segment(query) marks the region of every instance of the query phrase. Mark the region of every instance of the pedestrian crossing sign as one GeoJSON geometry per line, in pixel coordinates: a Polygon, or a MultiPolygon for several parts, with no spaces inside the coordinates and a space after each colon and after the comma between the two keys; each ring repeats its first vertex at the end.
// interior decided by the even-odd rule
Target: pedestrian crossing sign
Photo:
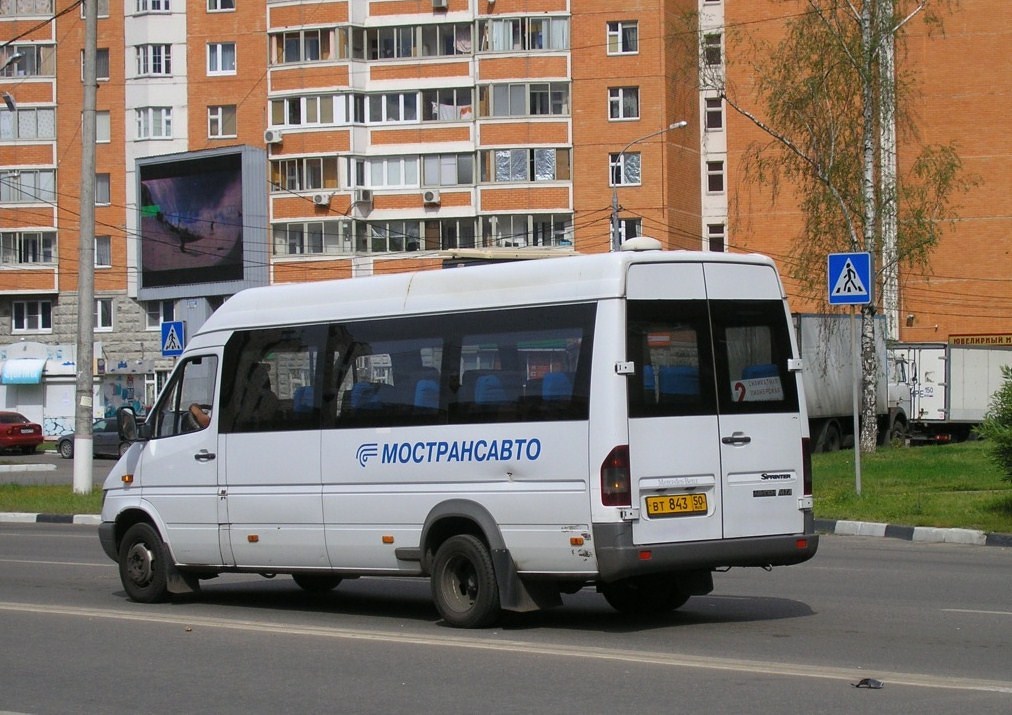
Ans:
{"type": "Polygon", "coordinates": [[[830,305],[863,305],[872,303],[871,253],[866,252],[829,254],[827,258],[828,297],[830,305]]]}
{"type": "Polygon", "coordinates": [[[163,357],[174,357],[182,354],[185,343],[185,334],[184,329],[185,325],[183,321],[170,321],[161,323],[161,344],[162,348],[161,352],[163,357]]]}

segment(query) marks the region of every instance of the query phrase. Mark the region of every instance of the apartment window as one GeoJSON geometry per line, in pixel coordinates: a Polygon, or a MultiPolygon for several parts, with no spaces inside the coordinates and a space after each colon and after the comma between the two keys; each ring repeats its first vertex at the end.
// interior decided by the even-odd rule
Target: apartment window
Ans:
{"type": "Polygon", "coordinates": [[[703,51],[704,64],[708,66],[719,66],[722,61],[722,51],[721,42],[722,38],[721,34],[708,34],[704,36],[703,51]]]}
{"type": "Polygon", "coordinates": [[[377,188],[414,188],[419,186],[418,157],[403,157],[393,156],[368,159],[359,159],[353,160],[354,186],[377,188]]]}
{"type": "Polygon", "coordinates": [[[7,64],[0,76],[5,77],[55,76],[56,60],[56,50],[55,45],[28,44],[30,45],[10,45],[0,50],[0,66],[7,64]],[[10,61],[11,56],[20,55],[16,60],[10,61]]]}
{"type": "Polygon", "coordinates": [[[501,214],[481,216],[481,247],[572,246],[573,234],[572,216],[568,214],[501,214]]]}
{"type": "Polygon", "coordinates": [[[231,138],[237,136],[236,113],[236,105],[217,105],[208,107],[208,138],[231,138]]]}
{"type": "Polygon", "coordinates": [[[625,241],[642,235],[642,219],[638,218],[619,218],[619,239],[620,243],[625,241]]]}
{"type": "Polygon", "coordinates": [[[113,298],[95,298],[94,323],[94,329],[97,331],[111,331],[113,328],[113,298]]]}
{"type": "Polygon", "coordinates": [[[146,330],[159,330],[162,322],[170,322],[174,320],[174,301],[170,300],[158,300],[145,302],[146,330]]]}
{"type": "Polygon", "coordinates": [[[273,47],[272,55],[275,64],[286,64],[306,62],[314,62],[332,59],[332,40],[334,33],[334,29],[312,29],[281,33],[272,35],[271,40],[273,47]]]}
{"type": "Polygon", "coordinates": [[[637,87],[619,87],[609,89],[609,116],[611,120],[624,119],[639,119],[639,91],[637,87]]]}
{"type": "Polygon", "coordinates": [[[609,162],[610,170],[610,186],[637,185],[641,184],[641,158],[639,153],[626,152],[618,154],[611,154],[609,162]]]}
{"type": "Polygon", "coordinates": [[[7,265],[45,264],[55,263],[56,234],[52,232],[1,232],[0,237],[0,263],[7,265]]]}
{"type": "Polygon", "coordinates": [[[340,101],[335,105],[335,97],[331,95],[320,95],[288,97],[271,101],[271,126],[287,126],[330,125],[335,123],[335,106],[339,109],[337,119],[344,121],[346,112],[344,103],[340,101]]]}
{"type": "Polygon", "coordinates": [[[111,195],[110,174],[106,173],[96,174],[95,181],[95,201],[97,205],[109,205],[111,202],[111,195]]]}
{"type": "Polygon", "coordinates": [[[207,0],[207,8],[208,12],[214,12],[235,11],[235,0],[207,0]]]}
{"type": "Polygon", "coordinates": [[[229,75],[236,74],[236,47],[234,42],[225,42],[223,43],[208,43],[207,48],[207,75],[229,75]]]}
{"type": "Polygon", "coordinates": [[[366,114],[363,120],[367,123],[395,123],[414,122],[418,121],[418,93],[405,93],[373,94],[367,96],[365,106],[366,114]]]}
{"type": "Polygon", "coordinates": [[[107,143],[111,141],[110,111],[97,111],[95,115],[96,125],[96,142],[101,143],[107,143]]]}
{"type": "Polygon", "coordinates": [[[54,5],[53,0],[17,0],[16,2],[11,0],[6,0],[0,3],[0,17],[10,18],[21,17],[53,16],[54,12],[54,5]]]}
{"type": "Polygon", "coordinates": [[[14,301],[12,307],[12,326],[13,332],[48,332],[52,330],[52,323],[51,312],[52,308],[51,301],[45,300],[33,300],[29,301],[14,301]]]}
{"type": "Polygon", "coordinates": [[[422,157],[423,167],[423,173],[422,182],[424,186],[435,186],[474,185],[474,156],[470,154],[433,154],[422,157]]]}
{"type": "Polygon", "coordinates": [[[545,82],[543,83],[508,83],[488,85],[479,88],[480,116],[526,116],[569,115],[569,84],[564,82],[545,82]]]}
{"type": "Polygon", "coordinates": [[[344,238],[346,222],[338,221],[312,221],[275,224],[273,228],[273,245],[274,255],[287,256],[330,254],[337,254],[350,247],[344,245],[344,238]]]}
{"type": "Polygon", "coordinates": [[[158,139],[172,139],[172,107],[145,107],[135,110],[137,127],[137,140],[158,139]]]}
{"type": "MultiPolygon", "coordinates": [[[[96,78],[99,80],[110,80],[110,60],[108,48],[98,48],[96,54],[96,78]]],[[[83,81],[83,50],[81,53],[82,79],[83,81]]]]}
{"type": "Polygon", "coordinates": [[[708,224],[707,228],[708,250],[715,252],[724,252],[725,248],[726,228],[722,222],[717,224],[708,224]]]}
{"type": "Polygon", "coordinates": [[[514,182],[567,180],[571,177],[570,166],[570,150],[566,148],[539,148],[525,149],[508,149],[486,150],[481,152],[481,181],[486,182],[514,182]]]}
{"type": "Polygon", "coordinates": [[[95,236],[94,241],[94,261],[96,267],[112,267],[111,248],[111,237],[107,235],[102,236],[95,236]]]}
{"type": "Polygon", "coordinates": [[[474,115],[473,96],[472,88],[446,88],[425,90],[422,94],[422,121],[453,121],[472,120],[474,115]]]}
{"type": "Polygon", "coordinates": [[[137,14],[150,13],[167,13],[171,11],[170,4],[170,0],[136,0],[135,11],[137,14]]]}
{"type": "Polygon", "coordinates": [[[634,21],[616,21],[607,23],[607,54],[625,54],[638,52],[638,23],[634,21]]]}
{"type": "Polygon", "coordinates": [[[336,189],[338,185],[337,157],[313,157],[275,161],[271,162],[271,175],[272,187],[274,191],[309,191],[327,188],[336,189]]]}
{"type": "Polygon", "coordinates": [[[721,98],[705,98],[705,129],[708,131],[717,131],[723,129],[723,103],[721,98]]]}
{"type": "Polygon", "coordinates": [[[405,27],[356,28],[351,31],[351,54],[352,58],[375,60],[443,56],[472,55],[472,24],[463,24],[440,23],[405,27]]]}
{"type": "Polygon", "coordinates": [[[55,176],[55,170],[50,170],[0,169],[0,203],[54,203],[56,199],[55,176]]]}
{"type": "Polygon", "coordinates": [[[425,250],[445,250],[474,248],[476,239],[475,220],[471,218],[448,218],[450,219],[429,220],[424,223],[424,242],[421,247],[425,250]]]}
{"type": "Polygon", "coordinates": [[[0,112],[0,140],[18,140],[55,139],[55,108],[25,108],[19,107],[15,112],[6,111],[0,112]]]}
{"type": "Polygon", "coordinates": [[[707,181],[707,191],[711,193],[722,193],[724,190],[724,161],[706,161],[707,181]]]}
{"type": "Polygon", "coordinates": [[[418,250],[420,245],[420,224],[416,221],[389,221],[385,222],[357,222],[354,227],[355,241],[355,251],[362,253],[379,253],[413,251],[418,250]]]}
{"type": "Polygon", "coordinates": [[[165,44],[145,44],[136,47],[136,71],[138,76],[148,76],[171,75],[171,45],[165,44]]]}
{"type": "Polygon", "coordinates": [[[479,32],[481,39],[480,47],[482,51],[503,52],[538,50],[564,50],[569,48],[569,19],[562,17],[541,17],[531,18],[521,17],[519,18],[499,18],[480,21],[479,32]]]}

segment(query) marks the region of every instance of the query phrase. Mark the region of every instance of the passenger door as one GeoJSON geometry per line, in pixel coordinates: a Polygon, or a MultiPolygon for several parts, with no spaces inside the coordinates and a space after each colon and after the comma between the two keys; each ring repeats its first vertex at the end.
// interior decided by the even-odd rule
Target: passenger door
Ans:
{"type": "Polygon", "coordinates": [[[214,404],[218,358],[216,353],[187,358],[180,364],[150,415],[147,424],[151,436],[141,453],[136,471],[144,499],[151,505],[165,529],[164,536],[178,564],[222,564],[222,554],[219,545],[219,514],[217,440],[215,426],[201,428],[190,416],[189,406],[194,403],[210,407],[214,404]]]}
{"type": "Polygon", "coordinates": [[[798,376],[790,363],[794,355],[783,298],[773,268],[766,266],[724,263],[705,264],[706,283],[711,315],[716,370],[721,478],[723,485],[723,537],[732,538],[803,532],[805,515],[798,505],[803,495],[803,470],[802,438],[808,434],[799,405],[798,376]]]}

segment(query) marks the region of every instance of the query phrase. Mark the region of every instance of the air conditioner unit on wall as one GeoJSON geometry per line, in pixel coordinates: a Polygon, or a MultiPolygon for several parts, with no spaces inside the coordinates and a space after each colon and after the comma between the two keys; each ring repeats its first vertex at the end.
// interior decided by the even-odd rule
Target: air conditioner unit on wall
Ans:
{"type": "Polygon", "coordinates": [[[312,197],[313,203],[318,206],[329,206],[331,198],[331,193],[315,193],[312,197]]]}
{"type": "Polygon", "coordinates": [[[356,189],[353,194],[353,202],[356,204],[372,204],[373,196],[372,190],[368,189],[356,189]]]}
{"type": "Polygon", "coordinates": [[[439,205],[441,201],[441,196],[439,190],[425,190],[422,195],[424,204],[433,205],[439,205]]]}
{"type": "Polygon", "coordinates": [[[448,5],[448,0],[432,0],[432,5],[433,9],[447,9],[448,5]]]}
{"type": "Polygon", "coordinates": [[[277,129],[269,129],[264,132],[264,142],[267,144],[276,144],[281,143],[283,136],[282,130],[277,129]]]}

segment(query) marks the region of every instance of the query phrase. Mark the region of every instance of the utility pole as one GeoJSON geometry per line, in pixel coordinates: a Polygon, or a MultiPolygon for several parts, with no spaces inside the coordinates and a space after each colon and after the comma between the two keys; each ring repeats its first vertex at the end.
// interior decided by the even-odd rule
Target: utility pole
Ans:
{"type": "Polygon", "coordinates": [[[76,383],[73,491],[79,494],[90,493],[93,485],[94,355],[94,255],[97,79],[97,36],[98,0],[84,0],[85,14],[85,42],[83,60],[83,92],[79,246],[77,345],[76,353],[77,375],[76,383]]]}

